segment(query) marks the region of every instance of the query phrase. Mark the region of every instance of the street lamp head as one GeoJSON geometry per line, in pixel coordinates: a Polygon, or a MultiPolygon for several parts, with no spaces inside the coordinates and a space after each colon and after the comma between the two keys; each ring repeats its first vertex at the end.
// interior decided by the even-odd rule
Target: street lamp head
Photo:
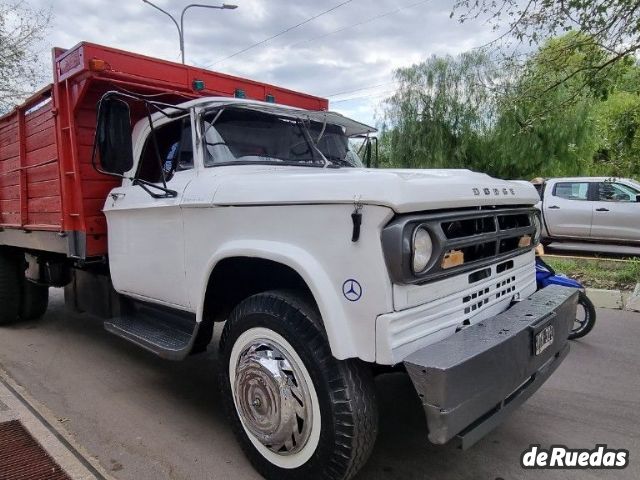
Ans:
{"type": "Polygon", "coordinates": [[[238,6],[233,4],[223,4],[222,7],[224,9],[228,9],[232,10],[238,8],[238,6]]]}

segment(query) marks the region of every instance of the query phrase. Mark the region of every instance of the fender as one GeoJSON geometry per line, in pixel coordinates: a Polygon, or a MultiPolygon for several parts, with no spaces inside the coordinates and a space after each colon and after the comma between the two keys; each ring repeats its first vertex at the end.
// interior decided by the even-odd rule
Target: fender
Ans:
{"type": "Polygon", "coordinates": [[[297,246],[288,243],[269,241],[238,240],[226,243],[219,249],[215,253],[208,262],[205,275],[200,282],[202,286],[197,304],[196,318],[197,322],[201,322],[203,318],[205,298],[208,281],[216,265],[222,260],[232,257],[249,257],[260,258],[280,263],[296,271],[308,286],[319,308],[333,355],[340,360],[355,357],[359,357],[370,362],[375,360],[375,345],[371,345],[371,352],[358,351],[354,339],[351,322],[345,321],[347,315],[342,305],[342,299],[326,271],[309,252],[297,246]]]}

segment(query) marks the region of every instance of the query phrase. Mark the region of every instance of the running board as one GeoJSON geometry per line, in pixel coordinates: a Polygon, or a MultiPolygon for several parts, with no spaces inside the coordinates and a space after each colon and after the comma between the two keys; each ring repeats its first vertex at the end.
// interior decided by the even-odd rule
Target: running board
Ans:
{"type": "Polygon", "coordinates": [[[599,253],[619,255],[623,255],[640,256],[640,245],[624,245],[600,243],[589,242],[563,241],[555,240],[548,244],[548,250],[551,254],[553,250],[560,251],[580,252],[599,253]]]}
{"type": "Polygon", "coordinates": [[[131,312],[108,320],[103,324],[106,330],[139,346],[163,358],[171,360],[181,360],[187,357],[193,348],[200,324],[195,322],[195,315],[187,312],[171,311],[148,305],[136,304],[131,312]]]}

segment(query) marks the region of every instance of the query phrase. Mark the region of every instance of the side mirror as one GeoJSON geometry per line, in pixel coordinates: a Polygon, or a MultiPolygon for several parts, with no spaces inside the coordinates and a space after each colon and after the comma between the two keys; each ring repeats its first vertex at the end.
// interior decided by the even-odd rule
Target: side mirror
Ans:
{"type": "Polygon", "coordinates": [[[129,105],[121,99],[105,95],[99,103],[95,142],[100,156],[101,169],[106,173],[121,176],[133,167],[132,132],[129,105]]]}

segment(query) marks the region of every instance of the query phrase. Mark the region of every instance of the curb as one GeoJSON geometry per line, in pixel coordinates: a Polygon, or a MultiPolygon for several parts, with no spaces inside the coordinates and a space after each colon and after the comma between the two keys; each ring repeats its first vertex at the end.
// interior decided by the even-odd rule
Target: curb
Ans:
{"type": "Polygon", "coordinates": [[[66,474],[73,480],[114,480],[90,454],[65,430],[58,425],[59,421],[45,406],[39,403],[29,395],[27,391],[13,380],[8,373],[0,365],[0,408],[0,421],[18,420],[27,432],[66,474]]]}
{"type": "Polygon", "coordinates": [[[588,288],[586,290],[586,294],[593,303],[595,307],[600,308],[623,310],[640,312],[640,283],[638,283],[633,292],[624,292],[620,290],[612,290],[588,288]]]}
{"type": "Polygon", "coordinates": [[[640,283],[638,283],[633,292],[629,296],[625,304],[625,310],[629,311],[640,312],[640,283]]]}

